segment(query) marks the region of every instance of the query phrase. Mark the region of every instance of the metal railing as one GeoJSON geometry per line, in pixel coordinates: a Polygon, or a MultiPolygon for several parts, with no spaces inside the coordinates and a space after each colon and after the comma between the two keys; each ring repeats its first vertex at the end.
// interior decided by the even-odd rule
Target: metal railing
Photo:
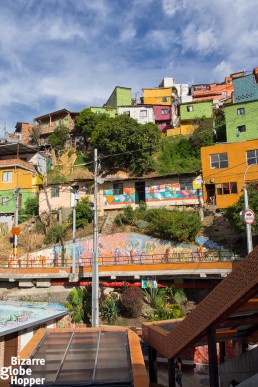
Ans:
{"type": "MultiPolygon", "coordinates": [[[[176,252],[169,255],[167,254],[136,254],[132,256],[128,255],[124,256],[99,256],[99,266],[113,266],[136,265],[150,265],[164,264],[169,265],[187,263],[221,262],[225,262],[238,260],[239,256],[227,251],[208,250],[210,251],[186,253],[176,252]]],[[[65,254],[63,258],[55,255],[53,259],[42,255],[36,257],[29,254],[26,258],[19,258],[16,260],[10,259],[5,261],[0,259],[0,269],[23,269],[46,268],[52,268],[57,267],[68,268],[72,267],[72,258],[65,254]]],[[[76,267],[92,267],[92,257],[81,257],[76,259],[76,267]]]]}

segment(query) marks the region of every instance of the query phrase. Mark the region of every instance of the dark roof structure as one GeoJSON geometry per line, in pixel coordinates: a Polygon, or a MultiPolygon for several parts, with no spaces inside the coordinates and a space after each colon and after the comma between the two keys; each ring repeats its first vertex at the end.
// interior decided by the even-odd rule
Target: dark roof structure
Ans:
{"type": "MultiPolygon", "coordinates": [[[[148,343],[151,348],[169,359],[175,358],[187,348],[207,344],[212,348],[212,343],[221,342],[242,338],[246,338],[258,330],[258,246],[243,261],[239,263],[229,275],[206,296],[203,300],[185,319],[180,322],[173,320],[148,324],[143,324],[143,340],[148,343]]],[[[216,345],[214,351],[214,357],[210,356],[210,366],[216,374],[212,378],[216,378],[217,359],[216,358],[216,345]]],[[[210,386],[217,386],[216,382],[210,386]]]]}

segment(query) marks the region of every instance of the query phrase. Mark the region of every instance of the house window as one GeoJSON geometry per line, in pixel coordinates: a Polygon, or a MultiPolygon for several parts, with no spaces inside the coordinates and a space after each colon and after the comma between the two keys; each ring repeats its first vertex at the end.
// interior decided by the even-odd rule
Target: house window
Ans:
{"type": "Polygon", "coordinates": [[[227,153],[218,153],[220,154],[216,154],[210,155],[211,169],[215,169],[226,168],[228,167],[228,157],[227,153]]]}
{"type": "Polygon", "coordinates": [[[192,112],[194,110],[192,105],[188,105],[190,106],[187,106],[187,112],[192,112]]]}
{"type": "Polygon", "coordinates": [[[2,197],[2,202],[1,200],[2,206],[7,206],[9,202],[9,198],[7,197],[2,197]]]}
{"type": "Polygon", "coordinates": [[[60,119],[55,121],[56,126],[60,126],[61,124],[61,120],[60,119]]]}
{"type": "Polygon", "coordinates": [[[130,111],[124,111],[123,114],[128,115],[130,118],[130,111]]]}
{"type": "Polygon", "coordinates": [[[2,182],[12,182],[13,172],[11,171],[5,171],[7,172],[3,172],[2,175],[2,182]]]}
{"type": "Polygon", "coordinates": [[[122,195],[123,193],[123,183],[114,183],[113,186],[113,194],[116,195],[122,195]]]}
{"type": "Polygon", "coordinates": [[[239,133],[246,132],[246,126],[244,125],[239,126],[237,128],[239,133]]]}
{"type": "Polygon", "coordinates": [[[237,183],[235,182],[232,182],[228,183],[216,184],[217,195],[223,195],[232,194],[236,194],[237,192],[237,183]]]}
{"type": "Polygon", "coordinates": [[[169,114],[169,110],[167,109],[162,109],[161,112],[162,116],[163,115],[169,114]]]}
{"type": "Polygon", "coordinates": [[[250,165],[254,164],[258,164],[258,149],[254,150],[251,150],[246,152],[247,158],[247,164],[250,165]]]}
{"type": "Polygon", "coordinates": [[[180,186],[180,190],[192,190],[192,178],[190,177],[180,177],[179,180],[180,186]]]}
{"type": "Polygon", "coordinates": [[[57,187],[52,187],[51,190],[51,198],[54,197],[59,197],[60,195],[59,188],[57,187]]]}
{"type": "Polygon", "coordinates": [[[69,121],[69,119],[64,119],[63,121],[64,125],[68,125],[69,121]]]}
{"type": "Polygon", "coordinates": [[[243,108],[238,108],[237,111],[237,115],[244,115],[245,113],[245,109],[243,108]]]}
{"type": "Polygon", "coordinates": [[[162,102],[168,102],[168,97],[163,97],[162,100],[162,102]]]}
{"type": "Polygon", "coordinates": [[[140,110],[140,118],[148,117],[147,116],[147,110],[140,110]]]}

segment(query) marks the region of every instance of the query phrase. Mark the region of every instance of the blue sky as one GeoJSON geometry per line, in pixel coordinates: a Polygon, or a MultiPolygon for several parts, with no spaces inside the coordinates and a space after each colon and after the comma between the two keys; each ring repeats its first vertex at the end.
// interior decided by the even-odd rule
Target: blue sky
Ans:
{"type": "Polygon", "coordinates": [[[250,71],[258,65],[258,37],[257,0],[97,0],[0,0],[0,135],[6,121],[7,132],[13,132],[16,121],[31,122],[37,116],[64,108],[74,111],[79,111],[88,106],[103,106],[116,85],[132,88],[133,95],[137,92],[141,93],[142,88],[158,86],[163,77],[173,77],[177,83],[222,82],[230,73],[242,70],[250,71]]]}

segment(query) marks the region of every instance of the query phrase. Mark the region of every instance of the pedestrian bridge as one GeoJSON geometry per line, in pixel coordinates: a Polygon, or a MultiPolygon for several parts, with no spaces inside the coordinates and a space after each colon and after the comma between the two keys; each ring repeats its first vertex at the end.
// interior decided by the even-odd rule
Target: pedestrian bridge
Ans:
{"type": "MultiPolygon", "coordinates": [[[[238,262],[237,257],[229,254],[224,255],[219,251],[210,251],[206,253],[196,253],[190,254],[178,253],[174,255],[158,254],[135,256],[111,256],[99,257],[99,275],[100,281],[127,281],[140,279],[141,276],[155,276],[159,279],[192,278],[216,278],[218,279],[227,276],[238,262]]],[[[64,257],[51,263],[47,262],[46,257],[42,256],[36,261],[31,260],[29,253],[25,259],[10,260],[0,262],[0,277],[1,281],[19,282],[19,286],[28,287],[35,285],[39,287],[49,286],[56,281],[70,282],[75,284],[79,281],[91,281],[92,273],[92,260],[88,258],[83,259],[76,263],[75,273],[72,273],[72,260],[64,257]]]]}

